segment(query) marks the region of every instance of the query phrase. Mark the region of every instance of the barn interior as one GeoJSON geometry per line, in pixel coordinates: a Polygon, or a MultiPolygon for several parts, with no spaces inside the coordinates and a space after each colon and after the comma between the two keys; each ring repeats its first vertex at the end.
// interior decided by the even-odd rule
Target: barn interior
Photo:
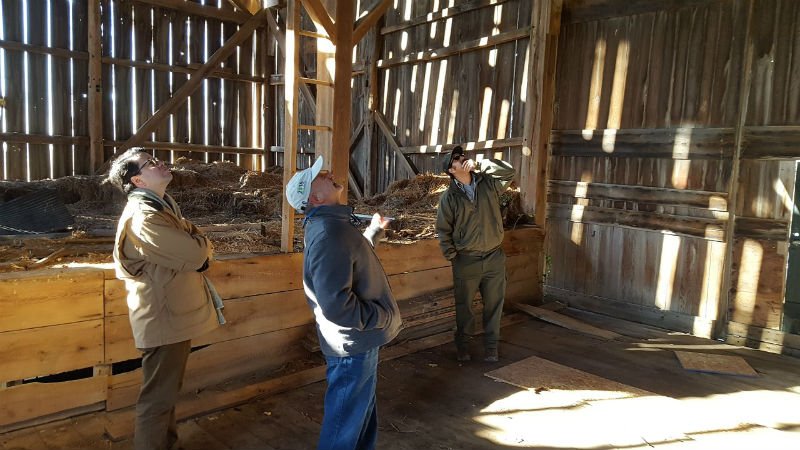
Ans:
{"type": "Polygon", "coordinates": [[[283,195],[287,181],[321,154],[358,214],[380,213],[393,219],[377,251],[402,313],[403,331],[381,351],[378,388],[380,448],[797,448],[800,435],[800,339],[800,176],[800,2],[791,0],[1,0],[0,15],[0,448],[131,448],[136,401],[142,381],[141,354],[133,344],[124,283],[115,275],[111,254],[116,224],[126,199],[105,181],[111,160],[130,147],[142,147],[173,166],[169,192],[213,242],[216,256],[207,273],[224,300],[227,325],[194,341],[177,410],[182,448],[302,448],[316,446],[323,414],[326,368],[302,285],[303,224],[283,195]],[[499,363],[456,362],[452,265],[441,255],[435,230],[438,199],[450,183],[440,164],[457,144],[473,159],[502,158],[517,170],[512,186],[501,196],[507,285],[499,363]]]}

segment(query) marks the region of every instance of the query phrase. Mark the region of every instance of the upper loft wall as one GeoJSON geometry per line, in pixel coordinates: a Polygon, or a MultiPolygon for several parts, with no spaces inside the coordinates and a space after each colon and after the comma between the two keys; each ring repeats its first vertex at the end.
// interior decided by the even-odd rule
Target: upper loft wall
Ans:
{"type": "MultiPolygon", "coordinates": [[[[89,123],[101,122],[106,159],[169,99],[249,17],[236,11],[229,2],[162,2],[165,6],[155,6],[157,2],[118,0],[101,1],[101,29],[99,33],[102,51],[102,117],[91,117],[89,110],[88,6],[92,1],[53,0],[49,1],[4,0],[0,5],[3,33],[0,42],[0,72],[4,77],[0,94],[4,100],[2,134],[3,149],[0,153],[0,180],[33,180],[70,175],[89,174],[89,123]]],[[[221,159],[231,160],[247,168],[260,168],[262,162],[252,154],[261,153],[264,145],[262,88],[265,75],[264,27],[262,27],[215,70],[180,108],[172,114],[146,140],[155,142],[155,154],[166,161],[182,155],[209,162],[221,159]],[[182,151],[163,150],[176,142],[182,151]],[[207,153],[210,147],[215,147],[216,153],[207,153]]]]}
{"type": "MultiPolygon", "coordinates": [[[[563,25],[560,40],[555,129],[662,128],[685,126],[728,127],[736,125],[743,58],[744,31],[747,21],[747,1],[712,2],[704,1],[701,6],[651,12],[587,21],[588,11],[564,8],[566,17],[573,15],[585,20],[578,22],[567,20],[563,25]]],[[[614,10],[595,7],[589,9],[597,14],[614,10]]]]}
{"type": "MultiPolygon", "coordinates": [[[[476,152],[486,157],[503,157],[516,166],[520,164],[519,148],[522,136],[526,79],[525,66],[529,40],[532,1],[523,0],[494,1],[476,0],[468,2],[399,0],[387,13],[381,32],[382,43],[378,65],[378,111],[384,115],[398,144],[421,172],[440,173],[439,155],[434,147],[441,144],[458,144],[506,139],[516,139],[510,144],[476,152]],[[497,45],[483,45],[480,39],[499,40],[497,45]],[[445,57],[434,57],[433,53],[444,54],[454,52],[445,57]],[[420,146],[434,146],[426,149],[412,149],[420,146]],[[429,14],[436,20],[425,20],[429,14]]],[[[395,156],[384,137],[379,134],[377,192],[382,191],[391,181],[409,176],[395,160],[395,156]]]]}
{"type": "Polygon", "coordinates": [[[800,151],[800,2],[769,0],[630,2],[600,1],[566,1],[559,42],[555,121],[550,143],[547,247],[555,263],[547,285],[615,314],[628,314],[664,324],[665,316],[692,332],[698,317],[717,327],[728,322],[780,330],[785,285],[786,251],[796,166],[800,151]],[[574,260],[582,261],[580,271],[574,271],[574,260]]]}

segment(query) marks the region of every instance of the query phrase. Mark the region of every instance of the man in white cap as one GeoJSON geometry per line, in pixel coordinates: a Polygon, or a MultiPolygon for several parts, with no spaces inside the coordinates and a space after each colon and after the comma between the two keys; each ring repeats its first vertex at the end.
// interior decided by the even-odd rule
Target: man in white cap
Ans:
{"type": "Polygon", "coordinates": [[[363,235],[357,227],[361,223],[353,214],[353,208],[339,202],[344,187],[334,182],[331,172],[322,171],[323,158],[319,156],[312,167],[296,173],[286,186],[286,193],[289,204],[304,215],[305,237],[303,282],[307,300],[314,313],[321,349],[327,361],[327,387],[324,406],[325,411],[318,449],[371,449],[375,447],[378,427],[375,391],[379,348],[396,337],[401,327],[401,317],[386,275],[374,250],[379,235],[389,222],[376,213],[363,235]]]}

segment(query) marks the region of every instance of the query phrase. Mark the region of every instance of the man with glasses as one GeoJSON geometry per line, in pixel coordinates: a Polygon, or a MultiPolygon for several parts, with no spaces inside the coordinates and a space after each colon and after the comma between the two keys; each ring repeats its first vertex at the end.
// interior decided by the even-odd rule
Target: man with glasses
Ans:
{"type": "Polygon", "coordinates": [[[506,257],[500,246],[503,239],[503,223],[500,208],[500,197],[514,177],[514,169],[506,162],[495,159],[484,159],[477,163],[466,157],[462,146],[456,146],[451,153],[442,155],[442,170],[450,176],[451,184],[439,199],[436,228],[444,257],[452,263],[456,309],[456,326],[455,338],[458,361],[465,362],[471,359],[468,346],[470,336],[475,334],[475,321],[470,306],[479,290],[484,304],[483,315],[485,362],[498,362],[499,328],[506,286],[505,262],[506,257]]]}
{"type": "Polygon", "coordinates": [[[173,176],[166,164],[136,147],[125,152],[114,161],[108,176],[109,181],[127,195],[127,203],[118,224],[113,254],[117,277],[125,281],[130,321],[136,347],[142,352],[143,381],[137,404],[134,443],[136,449],[169,449],[177,442],[175,405],[182,383],[192,340],[216,328],[224,319],[216,314],[213,299],[216,293],[201,272],[207,269],[212,255],[212,244],[199,229],[183,217],[177,204],[165,191],[173,176]]]}

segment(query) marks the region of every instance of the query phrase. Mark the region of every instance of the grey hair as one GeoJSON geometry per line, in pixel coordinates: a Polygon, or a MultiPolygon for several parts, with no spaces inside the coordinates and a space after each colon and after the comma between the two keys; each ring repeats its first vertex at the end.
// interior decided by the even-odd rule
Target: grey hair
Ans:
{"type": "Polygon", "coordinates": [[[111,166],[108,176],[108,181],[117,188],[126,194],[130,193],[136,186],[132,183],[131,178],[140,173],[140,168],[134,160],[144,149],[140,147],[134,147],[129,149],[115,159],[111,166]]]}

